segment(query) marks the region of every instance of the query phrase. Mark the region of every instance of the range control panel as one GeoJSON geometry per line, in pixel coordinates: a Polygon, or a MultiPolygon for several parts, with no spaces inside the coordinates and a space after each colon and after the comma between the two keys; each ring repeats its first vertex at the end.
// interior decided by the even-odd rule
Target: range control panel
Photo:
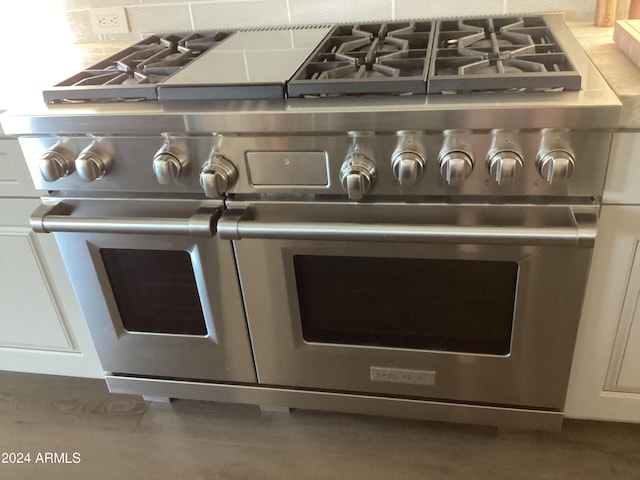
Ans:
{"type": "Polygon", "coordinates": [[[602,191],[612,133],[602,131],[574,132],[563,129],[548,129],[525,131],[502,129],[479,131],[448,129],[440,132],[405,130],[389,133],[354,131],[338,135],[287,136],[269,135],[254,136],[226,134],[184,136],[167,134],[156,137],[128,137],[124,136],[24,137],[20,141],[36,187],[45,190],[122,192],[189,193],[215,198],[240,194],[337,195],[349,201],[360,201],[369,197],[392,196],[577,196],[599,197],[602,191]]]}

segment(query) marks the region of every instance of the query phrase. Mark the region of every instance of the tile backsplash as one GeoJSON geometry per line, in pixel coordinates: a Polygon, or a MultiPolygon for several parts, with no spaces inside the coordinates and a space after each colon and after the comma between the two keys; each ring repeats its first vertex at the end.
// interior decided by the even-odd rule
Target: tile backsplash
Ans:
{"type": "Polygon", "coordinates": [[[596,0],[487,0],[480,2],[473,0],[246,0],[192,0],[188,1],[170,0],[63,0],[65,11],[76,42],[91,42],[103,40],[137,40],[146,34],[157,32],[181,31],[295,24],[382,20],[416,18],[432,18],[458,16],[551,11],[565,11],[569,20],[591,20],[594,16],[596,0]],[[106,35],[97,35],[92,31],[89,14],[89,8],[120,6],[126,7],[131,33],[106,35]]]}

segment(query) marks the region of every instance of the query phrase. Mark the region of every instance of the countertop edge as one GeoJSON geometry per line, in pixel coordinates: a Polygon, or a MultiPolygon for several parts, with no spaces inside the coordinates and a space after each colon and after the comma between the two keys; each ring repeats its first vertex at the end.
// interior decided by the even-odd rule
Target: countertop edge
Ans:
{"type": "Polygon", "coordinates": [[[620,119],[620,129],[640,129],[640,69],[618,48],[613,39],[614,27],[596,27],[590,22],[567,22],[567,26],[623,104],[620,119]]]}

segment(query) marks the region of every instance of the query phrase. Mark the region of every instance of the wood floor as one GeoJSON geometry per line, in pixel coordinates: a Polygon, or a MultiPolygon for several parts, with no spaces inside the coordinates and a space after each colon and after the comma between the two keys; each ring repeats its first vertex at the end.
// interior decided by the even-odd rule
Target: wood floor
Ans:
{"type": "Polygon", "coordinates": [[[356,480],[435,479],[495,480],[572,479],[580,480],[640,479],[640,425],[566,420],[562,432],[498,432],[492,428],[452,425],[442,423],[295,410],[290,413],[263,412],[257,407],[182,400],[169,404],[149,403],[136,396],[109,394],[103,381],[94,380],[0,372],[0,461],[11,462],[17,458],[9,453],[30,453],[30,464],[0,463],[0,479],[189,479],[267,480],[344,479],[356,480]]]}

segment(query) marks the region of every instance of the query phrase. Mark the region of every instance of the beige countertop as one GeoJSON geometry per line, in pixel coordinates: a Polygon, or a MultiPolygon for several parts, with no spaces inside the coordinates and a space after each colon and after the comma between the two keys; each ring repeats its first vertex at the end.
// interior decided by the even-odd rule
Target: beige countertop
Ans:
{"type": "MultiPolygon", "coordinates": [[[[66,45],[53,44],[49,46],[38,45],[38,52],[36,56],[23,50],[10,52],[6,65],[22,65],[15,74],[10,70],[0,77],[0,111],[18,107],[24,107],[35,102],[42,104],[42,90],[59,82],[81,70],[128,46],[132,42],[104,42],[66,45]],[[38,69],[25,62],[25,58],[37,58],[38,69]],[[24,72],[31,73],[25,76],[24,72]]],[[[613,42],[613,28],[595,28],[591,22],[571,22],[568,26],[623,103],[621,118],[621,128],[640,129],[640,71],[613,42]]]]}
{"type": "Polygon", "coordinates": [[[623,105],[620,121],[621,128],[640,129],[640,70],[617,46],[613,40],[613,28],[594,27],[591,22],[581,22],[577,23],[568,23],[569,28],[581,44],[584,49],[621,101],[623,105]]]}

